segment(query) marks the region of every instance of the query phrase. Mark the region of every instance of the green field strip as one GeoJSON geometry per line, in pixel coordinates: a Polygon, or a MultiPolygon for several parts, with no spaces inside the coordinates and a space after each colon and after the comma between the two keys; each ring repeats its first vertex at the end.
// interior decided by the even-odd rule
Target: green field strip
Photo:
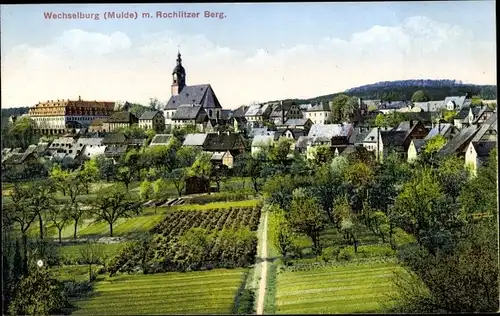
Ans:
{"type": "Polygon", "coordinates": [[[376,285],[369,283],[364,286],[360,288],[354,288],[359,284],[353,285],[348,285],[341,287],[336,287],[324,288],[326,287],[318,288],[314,287],[302,290],[287,291],[283,291],[277,298],[281,300],[285,300],[288,298],[292,300],[296,298],[308,295],[321,296],[325,296],[325,293],[335,293],[340,292],[345,295],[356,294],[368,292],[372,289],[377,289],[377,291],[384,290],[394,290],[395,288],[391,282],[388,281],[384,283],[377,283],[376,285]],[[360,292],[365,289],[367,291],[360,292]]]}
{"type": "Polygon", "coordinates": [[[364,304],[358,304],[346,306],[332,306],[327,303],[325,307],[314,305],[316,306],[306,306],[298,308],[297,307],[293,308],[279,309],[279,314],[335,314],[344,314],[360,312],[372,312],[377,310],[380,308],[380,304],[376,302],[368,302],[364,304]]]}
{"type": "MultiPolygon", "coordinates": [[[[192,295],[196,293],[197,298],[206,297],[212,298],[214,297],[218,298],[226,296],[230,298],[234,298],[234,293],[238,288],[238,286],[226,286],[222,288],[212,288],[206,289],[206,288],[199,290],[195,289],[191,289],[187,291],[177,291],[168,295],[169,299],[180,299],[185,298],[186,294],[192,295]]],[[[160,289],[148,291],[141,291],[139,295],[135,293],[131,295],[130,290],[120,290],[113,292],[105,294],[108,301],[121,300],[124,298],[140,296],[150,298],[160,297],[164,299],[164,293],[161,293],[160,289]]],[[[99,295],[99,293],[105,293],[103,292],[97,291],[96,294],[99,295]]],[[[165,290],[169,290],[167,287],[165,290]]]]}
{"type": "MultiPolygon", "coordinates": [[[[354,285],[338,286],[334,283],[328,282],[329,283],[313,284],[305,285],[294,287],[290,287],[286,289],[282,288],[278,282],[278,293],[282,292],[287,293],[295,293],[302,292],[305,294],[315,293],[323,291],[338,291],[356,289],[363,289],[367,286],[374,288],[387,287],[387,284],[382,283],[374,284],[372,282],[368,282],[364,284],[358,285],[354,285]]],[[[276,296],[280,297],[281,293],[276,296]]],[[[351,282],[347,284],[352,284],[351,282]]]]}
{"type": "Polygon", "coordinates": [[[304,284],[308,284],[308,285],[312,284],[323,283],[328,282],[334,284],[348,284],[354,282],[358,284],[363,284],[373,282],[380,282],[379,278],[380,279],[391,279],[389,278],[395,274],[388,272],[390,273],[373,273],[369,275],[365,275],[352,277],[345,277],[341,278],[339,277],[328,279],[324,277],[318,276],[320,277],[313,277],[309,280],[294,280],[297,282],[289,282],[285,284],[280,282],[278,283],[280,287],[286,288],[288,286],[294,287],[295,286],[300,286],[304,284]]]}
{"type": "Polygon", "coordinates": [[[402,268],[396,265],[389,267],[387,266],[383,267],[379,267],[369,268],[365,267],[360,269],[355,269],[352,265],[348,265],[343,267],[315,268],[311,270],[305,271],[285,272],[281,272],[280,276],[286,277],[288,279],[300,279],[309,278],[315,276],[321,276],[325,277],[334,276],[353,275],[363,273],[368,273],[384,271],[388,271],[401,270],[402,268]],[[344,268],[346,269],[339,269],[344,268]]]}
{"type": "Polygon", "coordinates": [[[387,297],[390,292],[382,292],[378,291],[376,292],[367,293],[359,294],[353,293],[348,295],[344,293],[340,294],[337,294],[333,292],[329,292],[321,293],[322,295],[314,295],[310,297],[305,295],[300,298],[295,298],[287,300],[277,300],[277,306],[283,306],[296,304],[303,303],[313,303],[326,301],[331,302],[335,302],[342,301],[342,303],[359,300],[366,299],[375,299],[387,297]]]}
{"type": "MultiPolygon", "coordinates": [[[[138,303],[130,303],[134,305],[161,304],[167,302],[173,304],[185,304],[190,308],[198,306],[210,306],[214,301],[225,300],[229,302],[234,299],[234,292],[228,295],[216,296],[208,296],[194,299],[189,293],[184,293],[187,295],[182,298],[178,298],[174,299],[170,298],[170,293],[167,297],[164,293],[159,293],[163,295],[158,295],[151,297],[144,296],[140,295],[131,295],[127,297],[122,297],[119,299],[111,300],[106,297],[104,298],[109,305],[114,303],[119,304],[124,302],[123,298],[124,299],[130,300],[135,298],[134,302],[140,302],[138,303]]],[[[92,308],[95,304],[96,308],[102,304],[98,299],[85,304],[86,308],[92,308]]]]}
{"type": "Polygon", "coordinates": [[[200,271],[186,272],[177,272],[163,273],[143,275],[119,275],[108,279],[100,283],[104,284],[114,282],[149,282],[152,280],[159,280],[164,281],[168,278],[168,281],[173,280],[193,279],[208,276],[215,279],[219,279],[223,276],[234,275],[240,275],[247,269],[243,268],[238,268],[234,269],[221,269],[200,271]],[[217,274],[213,273],[217,272],[217,274]]]}
{"type": "MultiPolygon", "coordinates": [[[[178,283],[164,285],[160,284],[156,285],[147,284],[141,285],[133,285],[135,290],[148,289],[159,289],[163,288],[168,289],[179,291],[184,288],[188,288],[195,285],[203,286],[203,285],[207,286],[211,284],[220,285],[224,284],[228,286],[235,283],[235,281],[240,281],[241,278],[235,279],[226,280],[226,279],[222,280],[204,281],[189,282],[181,284],[176,284],[178,283]]],[[[104,292],[115,291],[119,289],[123,289],[125,290],[128,285],[121,285],[113,284],[105,287],[97,286],[96,289],[100,292],[104,292]]]]}
{"type": "Polygon", "coordinates": [[[82,309],[75,312],[71,315],[142,315],[151,314],[155,315],[172,314],[181,314],[179,313],[188,314],[228,314],[231,308],[226,305],[204,306],[206,307],[195,308],[187,307],[179,309],[175,309],[169,308],[171,306],[164,306],[160,305],[153,307],[149,306],[139,309],[131,309],[129,308],[119,309],[115,307],[105,308],[102,306],[93,310],[82,309]]]}

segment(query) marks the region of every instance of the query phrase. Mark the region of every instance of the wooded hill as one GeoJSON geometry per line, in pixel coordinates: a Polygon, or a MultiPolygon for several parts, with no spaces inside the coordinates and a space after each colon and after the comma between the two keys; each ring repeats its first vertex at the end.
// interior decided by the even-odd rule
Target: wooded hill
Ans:
{"type": "Polygon", "coordinates": [[[497,98],[497,85],[482,85],[464,84],[460,81],[452,80],[399,80],[397,81],[385,81],[353,88],[340,92],[316,97],[308,99],[290,99],[300,104],[315,103],[321,101],[330,101],[337,95],[342,93],[347,95],[369,100],[398,101],[409,101],[414,93],[419,90],[424,90],[431,101],[443,100],[448,96],[458,96],[466,94],[470,97],[476,95],[485,100],[492,100],[497,98]]]}

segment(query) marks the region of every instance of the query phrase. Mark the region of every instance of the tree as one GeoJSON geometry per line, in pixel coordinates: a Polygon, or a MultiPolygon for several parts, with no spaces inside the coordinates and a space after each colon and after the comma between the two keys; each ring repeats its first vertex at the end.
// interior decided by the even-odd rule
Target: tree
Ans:
{"type": "Polygon", "coordinates": [[[62,314],[62,309],[68,305],[67,298],[62,293],[63,288],[62,283],[52,276],[49,269],[45,267],[35,267],[30,275],[23,276],[16,288],[13,299],[9,307],[10,314],[15,315],[43,315],[62,314]]]}
{"type": "Polygon", "coordinates": [[[188,175],[188,170],[185,168],[177,168],[172,171],[172,172],[168,174],[168,178],[174,185],[176,189],[179,196],[180,198],[182,195],[182,193],[185,187],[186,179],[188,175]]]}
{"type": "Polygon", "coordinates": [[[191,167],[196,160],[196,158],[199,154],[199,150],[192,147],[186,146],[187,147],[182,147],[177,150],[176,154],[176,158],[177,168],[184,168],[191,167]]]}
{"type": "Polygon", "coordinates": [[[49,211],[48,216],[48,220],[53,223],[54,226],[58,229],[58,233],[59,243],[62,243],[62,231],[70,219],[68,210],[71,208],[71,204],[67,202],[66,203],[58,204],[55,203],[50,206],[48,210],[49,211]]]}
{"type": "Polygon", "coordinates": [[[100,155],[94,158],[98,166],[99,173],[99,178],[107,181],[108,182],[116,175],[117,171],[117,165],[115,165],[112,159],[107,159],[104,155],[100,155]]]}
{"type": "Polygon", "coordinates": [[[339,123],[341,122],[344,115],[345,106],[350,99],[350,97],[344,94],[339,94],[333,98],[332,103],[331,112],[332,110],[332,122],[335,123],[339,123]]]}
{"type": "Polygon", "coordinates": [[[85,243],[84,247],[80,248],[80,257],[81,261],[89,267],[89,281],[91,282],[94,278],[92,274],[92,264],[98,264],[101,262],[103,255],[103,249],[99,243],[95,242],[91,242],[89,241],[85,243]]]}
{"type": "Polygon", "coordinates": [[[141,184],[139,188],[139,194],[142,201],[148,201],[153,194],[154,193],[153,190],[152,183],[147,180],[144,180],[141,184]]]}
{"type": "Polygon", "coordinates": [[[211,177],[215,182],[217,186],[217,192],[220,192],[220,183],[226,179],[228,175],[228,168],[226,165],[222,165],[218,164],[213,167],[211,177]]]}
{"type": "Polygon", "coordinates": [[[385,114],[379,113],[376,117],[374,123],[375,126],[378,127],[385,127],[389,126],[387,121],[384,115],[385,114]]]}
{"type": "Polygon", "coordinates": [[[94,158],[90,160],[86,161],[83,166],[78,172],[78,178],[81,182],[85,189],[87,195],[88,193],[89,195],[89,188],[91,183],[95,182],[99,175],[99,170],[97,162],[94,158]]]}
{"type": "Polygon", "coordinates": [[[412,102],[425,102],[429,101],[429,98],[424,90],[417,90],[413,95],[411,99],[412,102]]]}
{"type": "Polygon", "coordinates": [[[192,267],[195,269],[199,269],[205,262],[209,254],[214,239],[212,234],[208,231],[206,229],[197,227],[198,228],[192,228],[182,235],[179,240],[179,244],[184,254],[187,265],[192,267]]]}
{"type": "Polygon", "coordinates": [[[453,156],[448,156],[441,160],[439,166],[437,170],[439,179],[444,192],[446,196],[451,197],[452,203],[456,203],[462,189],[467,184],[468,176],[468,172],[465,168],[463,162],[459,157],[453,156]]]}
{"type": "Polygon", "coordinates": [[[115,189],[108,189],[101,192],[99,198],[94,200],[91,207],[90,212],[96,216],[98,220],[106,221],[109,225],[110,231],[110,237],[113,237],[113,224],[120,218],[124,217],[128,218],[141,212],[141,206],[138,202],[130,200],[125,193],[115,189]]]}
{"type": "Polygon", "coordinates": [[[44,212],[51,207],[49,206],[54,203],[54,198],[53,194],[55,189],[51,181],[40,181],[31,184],[27,187],[29,194],[29,201],[28,199],[29,206],[38,217],[39,221],[40,239],[44,239],[43,220],[44,212]]]}
{"type": "Polygon", "coordinates": [[[401,192],[395,200],[395,207],[397,211],[398,221],[401,227],[409,233],[414,235],[418,243],[434,254],[437,249],[449,247],[453,246],[452,234],[461,227],[464,218],[461,216],[460,211],[455,205],[450,205],[445,196],[436,175],[433,170],[423,169],[425,170],[418,170],[411,180],[404,184],[401,192]]]}
{"type": "Polygon", "coordinates": [[[8,225],[12,223],[17,223],[21,231],[23,247],[23,256],[22,269],[24,274],[28,274],[28,257],[27,232],[37,215],[37,214],[29,205],[30,190],[26,188],[23,188],[15,184],[10,194],[10,202],[5,204],[2,209],[2,214],[4,218],[3,225],[8,225]]]}
{"type": "Polygon", "coordinates": [[[188,174],[192,176],[199,176],[207,178],[208,180],[209,185],[208,192],[210,195],[210,186],[212,178],[213,170],[213,165],[211,159],[211,154],[209,153],[202,152],[197,158],[189,170],[188,174]]]}
{"type": "Polygon", "coordinates": [[[154,253],[154,248],[150,246],[153,240],[152,236],[148,233],[147,233],[140,235],[138,242],[138,247],[135,248],[140,259],[140,263],[142,268],[143,274],[148,274],[148,260],[154,253]]]}
{"type": "Polygon", "coordinates": [[[63,171],[60,166],[61,165],[58,164],[54,165],[50,172],[50,177],[53,181],[58,189],[62,192],[65,197],[66,194],[66,183],[70,176],[70,173],[67,171],[63,171]]]}
{"type": "Polygon", "coordinates": [[[255,157],[251,155],[246,156],[246,161],[245,174],[246,174],[251,178],[253,185],[254,190],[257,194],[259,191],[259,180],[261,177],[262,172],[264,164],[264,156],[259,153],[260,154],[255,157]]]}
{"type": "Polygon", "coordinates": [[[152,110],[159,110],[162,105],[159,100],[155,97],[156,98],[150,98],[149,103],[149,109],[152,110]]]}
{"type": "Polygon", "coordinates": [[[6,137],[11,140],[13,147],[20,147],[23,149],[27,149],[30,144],[32,143],[35,136],[34,123],[32,119],[28,117],[21,117],[12,124],[8,130],[6,137]]]}
{"type": "Polygon", "coordinates": [[[85,208],[80,205],[77,201],[78,196],[83,192],[84,188],[80,180],[78,180],[76,173],[71,173],[66,180],[65,183],[66,190],[69,198],[67,206],[68,206],[68,216],[74,220],[74,239],[78,238],[77,237],[77,229],[79,221],[85,213],[85,208]]]}
{"type": "Polygon", "coordinates": [[[133,176],[130,168],[128,167],[121,167],[119,168],[118,169],[117,176],[117,180],[121,182],[125,185],[126,190],[127,194],[129,191],[129,185],[132,181],[132,176],[133,176]]]}
{"type": "Polygon", "coordinates": [[[447,140],[444,136],[443,136],[439,134],[437,135],[436,135],[431,138],[425,143],[424,152],[430,155],[432,155],[436,153],[446,144],[447,140]]]}
{"type": "Polygon", "coordinates": [[[291,202],[292,198],[293,191],[295,186],[291,175],[286,175],[278,174],[269,178],[265,183],[262,191],[265,199],[267,203],[277,206],[284,210],[288,210],[291,202]]]}
{"type": "Polygon", "coordinates": [[[277,208],[279,209],[274,210],[271,219],[270,227],[270,231],[273,232],[272,239],[273,244],[279,252],[285,261],[289,252],[293,247],[294,234],[285,216],[285,212],[281,209],[277,208]]]}
{"type": "Polygon", "coordinates": [[[354,97],[350,97],[345,104],[342,109],[342,117],[344,122],[353,122],[359,112],[359,107],[358,98],[354,97]]]}
{"type": "Polygon", "coordinates": [[[316,255],[320,255],[322,250],[320,242],[320,234],[323,230],[325,228],[326,220],[316,199],[309,194],[305,189],[300,188],[295,190],[294,189],[290,210],[287,214],[287,218],[294,230],[300,233],[306,234],[313,241],[313,250],[316,255]]]}
{"type": "Polygon", "coordinates": [[[272,146],[269,151],[269,157],[270,161],[276,165],[280,165],[286,167],[290,160],[289,156],[292,152],[291,147],[293,143],[291,139],[285,138],[280,138],[277,143],[272,146]]]}
{"type": "MultiPolygon", "coordinates": [[[[158,179],[152,183],[153,190],[153,194],[156,200],[157,199],[163,199],[166,193],[167,188],[168,190],[168,185],[165,181],[165,180],[161,178],[159,179],[158,179]]],[[[157,203],[155,203],[155,215],[156,213],[157,207],[157,203]]]]}

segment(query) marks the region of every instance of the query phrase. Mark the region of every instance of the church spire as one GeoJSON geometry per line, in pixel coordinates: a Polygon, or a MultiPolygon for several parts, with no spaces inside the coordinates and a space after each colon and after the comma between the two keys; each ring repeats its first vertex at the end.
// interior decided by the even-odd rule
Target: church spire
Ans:
{"type": "Polygon", "coordinates": [[[171,93],[172,95],[176,95],[180,93],[185,86],[185,80],[186,75],[184,67],[182,65],[182,61],[179,47],[178,46],[177,63],[177,64],[173,71],[172,75],[173,77],[173,82],[171,88],[171,93]]]}

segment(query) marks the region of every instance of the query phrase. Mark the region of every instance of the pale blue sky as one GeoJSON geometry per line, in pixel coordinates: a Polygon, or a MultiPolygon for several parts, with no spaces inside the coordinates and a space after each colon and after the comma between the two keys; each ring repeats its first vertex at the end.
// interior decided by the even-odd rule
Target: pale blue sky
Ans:
{"type": "MultiPolygon", "coordinates": [[[[303,45],[314,46],[326,38],[347,41],[351,40],[353,34],[366,32],[378,25],[393,31],[404,25],[408,18],[421,17],[443,25],[455,26],[468,32],[467,45],[475,43],[490,45],[495,43],[495,5],[493,1],[457,1],[431,2],[325,3],[208,4],[148,5],[17,5],[1,6],[2,43],[1,48],[2,60],[17,47],[43,48],[50,45],[65,32],[76,29],[89,33],[111,34],[117,32],[124,33],[131,43],[127,47],[139,49],[140,38],[147,34],[169,31],[181,37],[202,36],[218,47],[227,48],[247,56],[261,49],[270,53],[303,45]],[[102,13],[113,10],[142,12],[173,11],[202,12],[206,10],[216,12],[224,12],[226,19],[173,19],[105,20],[102,13]],[[74,12],[100,13],[100,20],[44,20],[43,12],[74,12]]],[[[216,91],[232,107],[255,100],[281,97],[288,89],[281,87],[280,92],[264,91],[257,87],[253,91],[240,98],[225,93],[226,84],[207,73],[210,69],[193,69],[195,62],[189,66],[188,60],[194,60],[196,49],[187,49],[188,56],[184,56],[188,78],[194,78],[217,85],[216,91]]],[[[289,97],[312,96],[316,94],[337,92],[336,89],[350,88],[338,82],[315,89],[306,86],[303,91],[289,97]]],[[[17,96],[23,89],[15,89],[13,82],[6,99],[13,103],[24,102],[36,102],[37,97],[17,96]]],[[[176,52],[176,44],[164,54],[172,61],[162,66],[169,73],[175,62],[172,57],[176,52]]],[[[168,100],[168,95],[160,92],[156,86],[149,94],[168,100]]],[[[302,59],[294,59],[294,63],[306,63],[305,58],[316,59],[320,57],[303,53],[302,59]]],[[[145,93],[135,95],[131,92],[126,98],[145,99],[145,93]]],[[[446,47],[456,45],[455,50],[462,50],[458,36],[456,44],[450,41],[446,47]]],[[[334,65],[356,65],[351,61],[343,63],[340,57],[334,65]]],[[[170,79],[168,73],[163,86],[169,91],[170,79]]],[[[464,80],[482,80],[475,75],[470,78],[449,78],[464,80]]],[[[121,56],[133,56],[131,52],[124,49],[121,56]]],[[[353,80],[351,84],[366,84],[373,83],[353,80]]],[[[55,89],[51,93],[65,94],[62,90],[55,89]]],[[[116,92],[111,92],[108,98],[117,98],[116,92]]],[[[400,74],[394,74],[393,80],[402,79],[400,74]]],[[[8,73],[2,69],[2,77],[10,77],[8,73]]],[[[371,75],[367,80],[380,81],[371,75]]],[[[95,93],[105,99],[106,93],[95,93]]],[[[336,51],[331,49],[330,54],[335,55],[336,51]]],[[[297,91],[298,82],[292,90],[297,91]]],[[[225,59],[216,59],[223,64],[225,59]]],[[[358,73],[363,69],[352,69],[358,73]]],[[[314,72],[307,75],[314,78],[314,72]]],[[[437,75],[428,73],[430,78],[437,75]]],[[[22,77],[30,77],[26,72],[22,77]]],[[[371,73],[378,71],[370,68],[371,73]]],[[[466,58],[475,58],[469,54],[466,58]]],[[[325,53],[321,58],[327,58],[325,53]]],[[[292,80],[289,75],[286,80],[292,80]]],[[[35,88],[32,93],[38,93],[35,88]]],[[[421,76],[426,77],[425,71],[421,76]]]]}

